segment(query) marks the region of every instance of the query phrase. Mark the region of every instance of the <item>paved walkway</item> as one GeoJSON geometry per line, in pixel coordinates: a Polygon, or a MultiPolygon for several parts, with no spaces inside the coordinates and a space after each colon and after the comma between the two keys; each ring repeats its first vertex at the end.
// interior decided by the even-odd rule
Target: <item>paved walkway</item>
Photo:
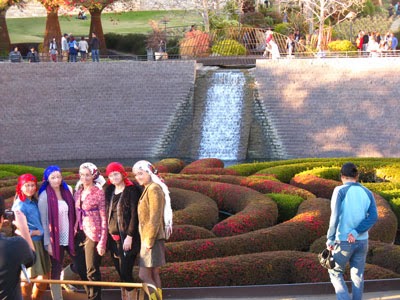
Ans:
{"type": "MultiPolygon", "coordinates": [[[[222,300],[220,299],[229,300],[240,300],[244,299],[249,300],[336,300],[335,295],[303,295],[299,296],[287,296],[259,297],[237,298],[198,298],[204,300],[222,300]]],[[[363,300],[400,300],[400,289],[395,291],[378,292],[364,293],[363,300]]],[[[194,300],[191,298],[183,299],[179,297],[179,300],[194,300]]],[[[164,298],[167,299],[176,300],[173,298],[164,298]]]]}

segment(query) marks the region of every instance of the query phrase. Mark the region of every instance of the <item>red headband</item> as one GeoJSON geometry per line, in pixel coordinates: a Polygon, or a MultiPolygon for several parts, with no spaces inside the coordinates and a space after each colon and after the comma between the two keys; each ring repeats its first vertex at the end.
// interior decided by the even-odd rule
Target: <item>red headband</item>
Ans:
{"type": "MultiPolygon", "coordinates": [[[[134,185],[133,184],[128,178],[127,179],[128,175],[123,166],[123,165],[117,162],[111,162],[106,168],[106,172],[107,178],[111,172],[120,172],[123,177],[124,182],[126,186],[134,185]]],[[[111,184],[110,180],[108,178],[107,183],[110,184],[111,184]]]]}
{"type": "Polygon", "coordinates": [[[21,201],[25,201],[26,200],[26,196],[25,195],[22,191],[22,187],[25,183],[30,182],[34,182],[37,190],[37,180],[35,176],[31,174],[24,174],[18,177],[18,182],[16,188],[16,193],[21,201]]]}

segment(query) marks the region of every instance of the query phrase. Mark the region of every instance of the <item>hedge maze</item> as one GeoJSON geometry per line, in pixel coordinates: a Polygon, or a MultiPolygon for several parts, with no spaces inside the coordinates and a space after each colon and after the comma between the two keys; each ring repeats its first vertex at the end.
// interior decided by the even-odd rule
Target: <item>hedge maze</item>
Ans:
{"type": "MultiPolygon", "coordinates": [[[[303,159],[240,164],[225,168],[220,159],[203,159],[187,164],[178,159],[165,159],[154,163],[170,189],[174,216],[174,231],[166,246],[167,265],[163,267],[161,276],[165,287],[178,287],[300,283],[329,281],[327,272],[319,265],[316,254],[324,248],[330,213],[330,199],[333,189],[340,184],[340,165],[347,161],[352,161],[359,167],[361,182],[374,192],[377,203],[379,220],[370,232],[370,248],[367,260],[365,279],[383,279],[400,277],[400,246],[396,244],[400,212],[400,159],[390,158],[331,158],[327,159],[303,159]]],[[[22,173],[31,172],[41,179],[43,169],[16,165],[0,165],[0,194],[10,206],[14,196],[17,177],[22,173]]],[[[102,260],[103,280],[115,281],[118,277],[108,254],[102,260]]],[[[77,180],[77,168],[63,169],[64,179],[73,186],[77,180]]],[[[134,180],[130,165],[126,166],[129,176],[134,180]]]]}

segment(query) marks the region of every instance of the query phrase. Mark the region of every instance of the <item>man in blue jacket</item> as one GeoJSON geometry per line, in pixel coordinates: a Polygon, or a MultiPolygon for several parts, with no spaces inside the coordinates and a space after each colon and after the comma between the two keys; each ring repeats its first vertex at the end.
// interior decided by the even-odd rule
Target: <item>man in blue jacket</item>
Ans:
{"type": "Polygon", "coordinates": [[[368,249],[368,231],[376,222],[378,218],[376,204],[372,192],[357,182],[359,174],[357,168],[354,164],[349,162],[344,164],[341,169],[341,181],[344,184],[335,188],[331,200],[331,214],[326,244],[328,249],[333,250],[333,256],[336,263],[335,268],[328,271],[338,299],[341,300],[361,300],[363,292],[365,263],[368,249]],[[350,296],[343,277],[347,262],[350,262],[350,270],[352,285],[352,299],[350,296]]]}

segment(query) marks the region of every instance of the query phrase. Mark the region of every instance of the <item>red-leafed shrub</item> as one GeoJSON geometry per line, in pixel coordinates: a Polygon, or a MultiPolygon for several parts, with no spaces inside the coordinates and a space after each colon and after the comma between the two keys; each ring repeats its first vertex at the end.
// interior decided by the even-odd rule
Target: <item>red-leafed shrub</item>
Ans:
{"type": "Polygon", "coordinates": [[[216,237],[214,233],[213,232],[202,227],[190,225],[174,225],[173,228],[173,232],[168,241],[169,242],[175,242],[192,240],[203,239],[215,238],[216,237]]]}
{"type": "Polygon", "coordinates": [[[341,185],[341,182],[338,181],[321,178],[311,174],[300,174],[302,175],[297,175],[291,179],[290,184],[297,187],[307,190],[312,193],[319,197],[330,199],[332,195],[333,191],[335,187],[341,185]]]}
{"type": "Polygon", "coordinates": [[[196,191],[206,195],[213,199],[217,204],[219,209],[231,213],[235,214],[217,225],[217,228],[213,232],[217,235],[225,236],[244,233],[261,228],[271,226],[276,223],[278,213],[276,204],[266,196],[248,188],[238,186],[224,183],[210,182],[199,182],[187,180],[168,179],[166,182],[168,186],[181,188],[196,191]],[[250,207],[246,207],[254,201],[259,204],[264,204],[256,211],[250,207]]]}

